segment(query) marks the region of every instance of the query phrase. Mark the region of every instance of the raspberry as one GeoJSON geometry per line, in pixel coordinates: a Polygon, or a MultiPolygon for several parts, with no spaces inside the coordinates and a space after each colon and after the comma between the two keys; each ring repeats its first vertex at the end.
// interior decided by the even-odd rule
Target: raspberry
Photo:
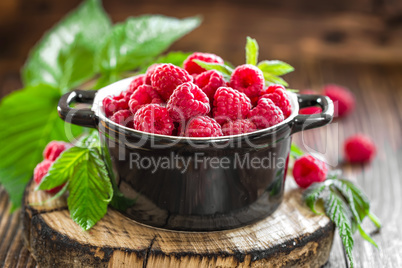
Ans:
{"type": "Polygon", "coordinates": [[[103,99],[102,103],[104,108],[105,115],[108,117],[112,116],[114,113],[120,110],[128,109],[128,103],[124,97],[124,95],[122,94],[117,95],[119,96],[107,96],[107,97],[103,99]]]}
{"type": "Polygon", "coordinates": [[[45,148],[43,153],[44,159],[52,161],[54,161],[58,158],[61,153],[72,146],[71,144],[61,141],[50,141],[45,148]]]}
{"type": "Polygon", "coordinates": [[[222,127],[222,131],[225,136],[231,135],[235,135],[239,134],[252,132],[257,130],[257,128],[254,123],[247,119],[236,119],[238,120],[231,121],[227,123],[225,123],[222,127]]]}
{"type": "Polygon", "coordinates": [[[275,105],[271,99],[265,98],[260,98],[256,107],[251,110],[249,114],[249,119],[260,129],[270,127],[279,123],[283,121],[284,119],[283,113],[281,109],[275,105]]]}
{"type": "Polygon", "coordinates": [[[127,90],[122,92],[123,95],[126,101],[128,102],[131,96],[136,90],[137,88],[145,83],[145,75],[139,75],[135,77],[130,84],[128,89],[127,90]]]}
{"type": "Polygon", "coordinates": [[[129,110],[120,110],[112,115],[110,119],[112,121],[116,123],[130,128],[134,128],[133,123],[133,113],[129,110]]]}
{"type": "Polygon", "coordinates": [[[337,115],[340,117],[344,116],[350,113],[354,108],[355,104],[355,100],[354,96],[348,89],[338,85],[333,84],[329,84],[324,87],[324,94],[330,98],[334,103],[335,107],[335,115],[337,115]]]}
{"type": "Polygon", "coordinates": [[[214,105],[213,114],[216,121],[220,124],[233,120],[246,118],[251,108],[251,103],[249,98],[245,94],[233,89],[229,87],[219,87],[215,93],[214,98],[214,105]]]}
{"type": "Polygon", "coordinates": [[[155,63],[148,67],[148,68],[145,75],[145,84],[150,85],[151,85],[152,81],[151,83],[151,78],[155,70],[158,66],[159,66],[163,64],[155,63]]]}
{"type": "Polygon", "coordinates": [[[261,96],[261,98],[267,98],[272,100],[275,105],[279,107],[282,111],[285,119],[291,114],[291,108],[290,99],[284,87],[280,85],[274,85],[270,86],[265,90],[263,92],[264,95],[261,96]]]}
{"type": "Polygon", "coordinates": [[[344,152],[346,160],[352,163],[366,163],[371,161],[376,153],[376,147],[370,138],[366,136],[361,134],[356,135],[352,136],[347,139],[344,144],[344,152]]]}
{"type": "Polygon", "coordinates": [[[167,101],[172,94],[176,87],[184,83],[188,82],[192,82],[193,78],[188,72],[183,69],[172,64],[161,64],[155,68],[154,72],[151,77],[151,83],[152,85],[163,99],[163,100],[167,101]]]}
{"type": "Polygon", "coordinates": [[[322,112],[322,111],[321,107],[312,106],[312,107],[301,108],[299,111],[299,114],[303,114],[307,115],[312,114],[318,114],[322,112]]]}
{"type": "Polygon", "coordinates": [[[198,116],[193,118],[189,121],[185,130],[185,136],[190,137],[214,137],[223,136],[222,132],[221,127],[214,119],[207,116],[198,116]]]}
{"type": "Polygon", "coordinates": [[[196,85],[190,82],[179,85],[176,89],[175,89],[169,100],[167,104],[167,109],[172,119],[177,122],[182,122],[192,117],[199,115],[205,115],[210,112],[209,100],[206,94],[196,85]]]}
{"type": "Polygon", "coordinates": [[[214,54],[208,53],[195,52],[187,57],[187,58],[183,63],[184,69],[190,74],[199,74],[207,70],[203,68],[193,61],[194,60],[198,60],[210,63],[215,63],[224,64],[224,63],[223,59],[218,56],[214,54]]]}
{"type": "Polygon", "coordinates": [[[135,114],[136,111],[144,105],[153,103],[154,104],[162,104],[163,102],[156,90],[151,86],[147,85],[143,85],[139,86],[136,91],[132,94],[128,103],[128,105],[132,113],[135,114]]]}
{"type": "MultiPolygon", "coordinates": [[[[48,172],[50,168],[53,163],[53,161],[45,159],[36,166],[34,170],[34,180],[37,185],[39,185],[43,178],[48,172]]],[[[58,186],[49,190],[46,190],[46,192],[50,193],[55,194],[61,190],[64,186],[64,184],[60,186],[58,186]]]]}
{"type": "Polygon", "coordinates": [[[259,96],[261,91],[262,91],[265,83],[264,77],[262,71],[255,66],[249,64],[246,64],[236,67],[231,76],[230,83],[231,87],[237,90],[246,94],[250,99],[259,96]]]}
{"type": "Polygon", "coordinates": [[[168,112],[166,108],[161,106],[157,104],[150,104],[141,108],[135,113],[134,118],[134,129],[146,132],[151,133],[166,135],[171,135],[174,129],[173,121],[168,112]]]}
{"type": "Polygon", "coordinates": [[[213,98],[216,91],[219,87],[227,85],[222,75],[218,72],[214,70],[209,70],[198,75],[195,79],[195,83],[208,97],[211,103],[213,103],[213,98]]]}
{"type": "Polygon", "coordinates": [[[328,170],[324,162],[317,159],[310,155],[304,155],[295,161],[293,169],[293,175],[296,182],[301,188],[305,188],[309,187],[312,183],[325,181],[327,174],[328,170]]]}

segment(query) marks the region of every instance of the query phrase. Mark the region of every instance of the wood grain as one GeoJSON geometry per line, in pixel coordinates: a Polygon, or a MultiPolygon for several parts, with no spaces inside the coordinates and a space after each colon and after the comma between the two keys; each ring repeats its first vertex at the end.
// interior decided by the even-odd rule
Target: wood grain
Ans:
{"type": "Polygon", "coordinates": [[[301,199],[301,191],[297,189],[286,192],[282,205],[271,216],[255,224],[231,230],[215,232],[186,232],[172,231],[155,228],[140,224],[111,209],[102,220],[88,232],[83,232],[78,225],[71,220],[64,198],[51,202],[47,205],[40,206],[32,205],[51,196],[43,192],[33,192],[35,185],[31,183],[26,192],[23,213],[24,236],[29,249],[38,263],[42,266],[56,265],[61,266],[95,266],[128,267],[132,266],[155,267],[255,267],[259,266],[270,267],[319,267],[327,262],[332,243],[334,227],[327,217],[313,214],[303,203],[301,199]]]}

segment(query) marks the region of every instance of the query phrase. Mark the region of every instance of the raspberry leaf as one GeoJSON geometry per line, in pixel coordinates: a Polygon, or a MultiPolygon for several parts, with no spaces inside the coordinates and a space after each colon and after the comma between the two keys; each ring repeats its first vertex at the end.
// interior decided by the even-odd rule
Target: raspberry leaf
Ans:
{"type": "Polygon", "coordinates": [[[271,84],[278,84],[282,85],[286,87],[288,86],[288,83],[283,79],[279,77],[266,72],[263,72],[264,78],[266,81],[267,82],[271,84]]]}
{"type": "Polygon", "coordinates": [[[23,82],[27,87],[44,83],[60,89],[63,93],[89,79],[96,73],[96,67],[93,63],[95,55],[99,47],[100,41],[110,30],[111,26],[110,20],[102,8],[99,0],[87,0],[78,8],[67,16],[48,32],[42,39],[33,49],[22,71],[23,82]]]}
{"type": "MultiPolygon", "coordinates": [[[[107,35],[101,49],[95,65],[100,66],[101,76],[110,78],[109,79],[101,78],[109,83],[113,81],[110,73],[119,74],[125,71],[132,70],[140,67],[145,63],[150,62],[161,53],[167,49],[171,44],[200,25],[200,18],[195,17],[180,19],[158,15],[146,15],[127,19],[124,23],[117,24],[113,29],[111,33],[107,35]]],[[[103,86],[103,84],[98,83],[97,87],[103,86]]]]}
{"type": "Polygon", "coordinates": [[[249,64],[253,65],[257,65],[258,59],[259,48],[258,44],[256,40],[249,37],[247,37],[246,48],[245,46],[246,56],[246,63],[249,64]]]}
{"type": "Polygon", "coordinates": [[[193,61],[199,65],[207,70],[215,70],[219,72],[223,75],[225,80],[229,81],[230,79],[230,77],[234,70],[229,66],[225,64],[213,63],[206,62],[194,59],[193,61]]]}
{"type": "Polygon", "coordinates": [[[309,188],[304,191],[303,196],[305,202],[308,207],[316,214],[323,214],[319,212],[318,212],[315,207],[318,199],[322,197],[321,196],[326,187],[325,183],[313,183],[309,188]]]}
{"type": "Polygon", "coordinates": [[[294,71],[294,68],[290,65],[282,61],[276,60],[266,60],[261,62],[260,62],[257,67],[262,71],[265,73],[268,73],[273,75],[278,76],[284,75],[293,71],[294,71]]]}
{"type": "Polygon", "coordinates": [[[303,156],[304,153],[303,152],[298,146],[293,143],[292,142],[290,152],[291,156],[295,158],[299,158],[299,157],[303,156]]]}
{"type": "MultiPolygon", "coordinates": [[[[25,186],[32,176],[34,167],[43,159],[42,152],[49,141],[54,140],[58,140],[67,141],[64,122],[58,117],[57,110],[57,104],[60,97],[60,91],[56,88],[46,85],[38,85],[16,91],[3,98],[0,103],[0,160],[0,182],[8,192],[14,207],[18,207],[21,203],[25,186]]],[[[67,126],[72,128],[67,130],[75,136],[82,133],[82,128],[72,125],[67,126]]]]}

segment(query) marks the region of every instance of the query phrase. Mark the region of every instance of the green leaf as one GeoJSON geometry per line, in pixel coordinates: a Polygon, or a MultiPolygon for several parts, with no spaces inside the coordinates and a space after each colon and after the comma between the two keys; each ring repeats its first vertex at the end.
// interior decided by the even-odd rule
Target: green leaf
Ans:
{"type": "Polygon", "coordinates": [[[107,207],[113,195],[113,189],[107,173],[106,168],[98,150],[94,148],[90,149],[82,148],[80,149],[86,151],[81,162],[75,166],[74,171],[69,181],[69,196],[67,200],[68,206],[70,212],[71,218],[85,230],[87,230],[94,226],[107,212],[107,207]]]}
{"type": "Polygon", "coordinates": [[[97,68],[93,63],[94,57],[104,36],[110,31],[111,25],[109,18],[102,8],[99,0],[87,0],[77,9],[68,15],[47,33],[42,39],[33,49],[22,71],[23,81],[26,86],[32,86],[40,84],[48,84],[65,92],[93,76],[97,68]]]}
{"type": "Polygon", "coordinates": [[[143,65],[140,70],[139,73],[145,73],[147,69],[151,64],[160,63],[170,63],[177,66],[182,67],[183,67],[183,64],[184,60],[192,53],[187,53],[175,51],[174,51],[164,55],[160,56],[154,60],[150,62],[143,65]]]}
{"type": "Polygon", "coordinates": [[[292,157],[297,158],[298,158],[304,155],[304,153],[298,146],[293,143],[292,142],[291,147],[290,153],[292,157]]]}
{"type": "Polygon", "coordinates": [[[377,248],[378,248],[378,245],[377,244],[372,238],[369,234],[367,234],[361,226],[360,224],[358,227],[358,229],[360,234],[365,240],[369,242],[377,248]]]}
{"type": "Polygon", "coordinates": [[[280,76],[291,72],[295,69],[290,65],[282,61],[276,60],[267,60],[260,62],[258,65],[258,67],[262,72],[272,74],[270,75],[280,76]]]}
{"type": "Polygon", "coordinates": [[[59,192],[58,192],[50,198],[45,200],[38,203],[30,203],[30,205],[35,206],[41,206],[45,204],[61,197],[67,191],[69,182],[68,184],[68,181],[59,192]]]}
{"type": "Polygon", "coordinates": [[[265,72],[263,72],[264,78],[268,83],[278,84],[282,85],[286,87],[288,86],[288,83],[286,81],[279,77],[265,72]]]}
{"type": "Polygon", "coordinates": [[[227,81],[230,80],[230,77],[234,70],[230,67],[228,65],[216,63],[210,63],[198,60],[194,60],[192,61],[196,63],[207,70],[215,70],[221,73],[227,81]]]}
{"type": "Polygon", "coordinates": [[[258,56],[259,48],[258,44],[256,40],[249,37],[247,37],[247,41],[245,49],[246,53],[246,64],[257,65],[258,60],[258,56]]]}
{"type": "Polygon", "coordinates": [[[303,200],[305,201],[307,206],[316,214],[322,214],[315,209],[316,203],[318,199],[322,198],[322,194],[325,189],[326,189],[326,185],[324,181],[323,183],[315,183],[311,185],[308,189],[303,192],[303,200]]]}
{"type": "Polygon", "coordinates": [[[144,63],[149,62],[165,50],[174,42],[192,30],[199,26],[200,22],[199,18],[195,17],[180,19],[158,15],[146,15],[127,19],[126,22],[116,25],[110,34],[106,36],[106,39],[102,47],[96,64],[100,67],[102,75],[104,76],[111,72],[120,73],[124,71],[131,70],[139,67],[144,63]]]}
{"type": "Polygon", "coordinates": [[[377,228],[381,228],[382,226],[380,221],[377,216],[370,212],[368,215],[369,219],[374,223],[377,228]]]}
{"type": "Polygon", "coordinates": [[[343,244],[352,268],[353,266],[353,258],[352,251],[354,244],[351,225],[352,226],[349,215],[351,213],[347,210],[347,206],[345,203],[335,192],[329,191],[329,195],[325,198],[324,202],[324,206],[326,214],[337,227],[343,244]]]}
{"type": "MultiPolygon", "coordinates": [[[[57,113],[57,104],[60,97],[61,96],[59,90],[47,85],[39,85],[16,91],[5,97],[1,100],[0,107],[0,183],[4,186],[8,193],[13,204],[17,207],[21,204],[23,192],[26,184],[32,176],[34,167],[43,159],[42,153],[47,143],[53,140],[60,140],[67,141],[64,121],[60,119],[57,113]]],[[[82,132],[82,128],[68,124],[74,137],[82,132]]]]}

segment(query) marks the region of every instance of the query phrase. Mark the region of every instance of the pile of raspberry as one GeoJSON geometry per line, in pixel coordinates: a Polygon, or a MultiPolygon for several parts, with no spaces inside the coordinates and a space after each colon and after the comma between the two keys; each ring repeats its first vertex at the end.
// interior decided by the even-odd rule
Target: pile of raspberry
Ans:
{"type": "Polygon", "coordinates": [[[205,70],[193,60],[200,60],[205,62],[223,64],[224,60],[215,54],[197,52],[190,55],[183,63],[183,68],[170,64],[155,64],[150,66],[144,75],[135,76],[128,89],[116,96],[108,96],[103,101],[104,112],[109,119],[124,126],[149,133],[177,136],[198,137],[213,137],[233,135],[251,132],[273,126],[281,122],[291,114],[291,107],[290,100],[285,88],[279,85],[272,85],[266,88],[263,73],[255,66],[247,64],[238,66],[231,75],[230,81],[226,81],[220,72],[213,70],[205,70]]]}

